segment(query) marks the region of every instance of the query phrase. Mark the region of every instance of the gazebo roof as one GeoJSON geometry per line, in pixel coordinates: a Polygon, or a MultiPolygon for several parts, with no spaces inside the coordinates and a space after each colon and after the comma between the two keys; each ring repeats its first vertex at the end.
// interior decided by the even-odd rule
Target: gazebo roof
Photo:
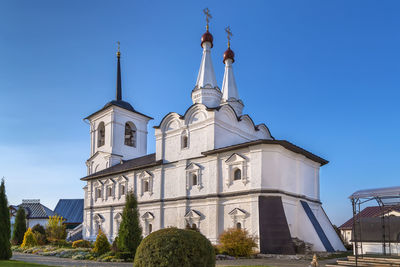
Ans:
{"type": "Polygon", "coordinates": [[[400,186],[393,186],[395,187],[378,188],[372,189],[360,190],[355,192],[350,196],[349,197],[350,199],[361,198],[376,198],[374,197],[383,198],[393,197],[396,198],[400,198],[400,186]]]}

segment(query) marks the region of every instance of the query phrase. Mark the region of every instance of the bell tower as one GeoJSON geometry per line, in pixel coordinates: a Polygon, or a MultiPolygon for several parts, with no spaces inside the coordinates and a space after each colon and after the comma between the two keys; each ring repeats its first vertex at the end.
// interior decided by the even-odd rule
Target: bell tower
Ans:
{"type": "Polygon", "coordinates": [[[88,175],[121,163],[126,160],[147,155],[147,124],[152,118],[137,111],[127,102],[122,100],[121,68],[120,63],[121,54],[118,41],[117,64],[116,99],[109,102],[101,109],[85,118],[90,123],[90,136],[91,140],[90,149],[90,157],[86,162],[88,175]]]}

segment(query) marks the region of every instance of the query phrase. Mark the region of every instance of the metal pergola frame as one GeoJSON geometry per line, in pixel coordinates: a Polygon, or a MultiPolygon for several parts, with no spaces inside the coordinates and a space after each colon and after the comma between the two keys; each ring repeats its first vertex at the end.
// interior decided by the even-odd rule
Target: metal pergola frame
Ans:
{"type": "Polygon", "coordinates": [[[359,255],[358,250],[358,238],[360,242],[361,256],[363,258],[363,253],[361,233],[361,216],[359,216],[361,209],[361,205],[370,201],[376,201],[379,206],[381,210],[382,218],[381,222],[382,228],[382,249],[383,255],[388,255],[386,249],[386,245],[388,242],[389,248],[389,256],[391,253],[390,226],[390,216],[385,216],[386,210],[384,210],[388,207],[396,207],[400,206],[400,185],[395,187],[382,188],[363,190],[357,191],[350,196],[349,197],[352,203],[353,213],[353,225],[352,234],[354,246],[354,251],[356,266],[358,266],[358,259],[359,255]],[[388,227],[388,233],[389,237],[386,243],[386,227],[388,227]],[[356,235],[356,231],[358,231],[358,235],[356,235]]]}

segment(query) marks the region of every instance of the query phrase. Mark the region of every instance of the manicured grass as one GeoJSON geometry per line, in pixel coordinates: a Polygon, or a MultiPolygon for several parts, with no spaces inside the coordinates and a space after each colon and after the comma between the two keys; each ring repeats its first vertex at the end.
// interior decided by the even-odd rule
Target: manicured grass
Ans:
{"type": "Polygon", "coordinates": [[[10,260],[8,261],[0,261],[0,267],[51,267],[47,265],[46,265],[30,263],[20,261],[16,261],[10,260]]]}

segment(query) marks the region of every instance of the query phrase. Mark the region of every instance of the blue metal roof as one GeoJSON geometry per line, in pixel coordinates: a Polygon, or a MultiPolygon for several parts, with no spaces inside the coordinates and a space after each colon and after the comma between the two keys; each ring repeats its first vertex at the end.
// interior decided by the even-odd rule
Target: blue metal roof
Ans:
{"type": "Polygon", "coordinates": [[[65,219],[66,219],[65,223],[82,223],[83,221],[83,214],[84,200],[82,199],[60,199],[55,208],[54,212],[65,219]]]}

